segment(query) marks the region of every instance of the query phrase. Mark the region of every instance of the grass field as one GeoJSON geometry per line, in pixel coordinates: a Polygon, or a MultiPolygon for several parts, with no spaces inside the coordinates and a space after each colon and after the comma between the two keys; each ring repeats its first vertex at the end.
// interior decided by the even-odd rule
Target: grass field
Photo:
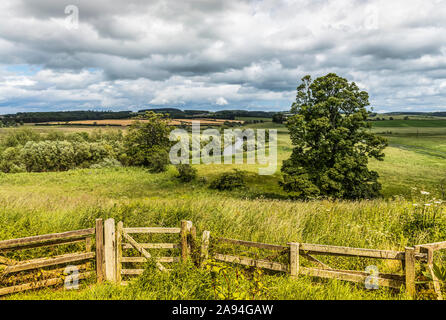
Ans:
{"type": "MultiPolygon", "coordinates": [[[[209,180],[219,173],[236,167],[249,171],[247,188],[231,192],[219,192],[209,189],[201,180],[185,185],[175,178],[176,168],[170,167],[166,173],[152,174],[141,168],[83,169],[64,172],[0,174],[0,239],[4,239],[91,227],[95,219],[112,217],[130,226],[178,226],[181,219],[192,220],[197,227],[199,235],[204,230],[210,230],[213,235],[279,244],[285,244],[290,241],[372,248],[401,250],[407,245],[446,240],[446,218],[443,204],[434,204],[433,199],[442,197],[442,181],[446,176],[446,121],[441,127],[436,121],[424,120],[432,125],[410,121],[405,126],[394,120],[381,122],[372,129],[390,139],[384,162],[372,161],[369,166],[380,173],[384,199],[354,202],[325,200],[308,202],[289,201],[279,186],[280,170],[274,176],[257,176],[258,165],[197,165],[199,176],[209,180]],[[434,227],[429,228],[413,228],[416,219],[427,219],[435,215],[434,227]],[[430,195],[421,195],[420,190],[429,191],[430,195]]],[[[85,284],[82,290],[74,292],[46,290],[9,296],[9,299],[188,299],[214,298],[207,291],[194,288],[194,282],[176,283],[175,274],[166,279],[161,278],[159,286],[143,286],[139,284],[126,288],[104,285],[85,284]]],[[[263,280],[268,290],[262,298],[271,299],[406,299],[405,293],[383,289],[368,292],[363,285],[301,277],[296,282],[285,276],[264,275],[263,280]]],[[[292,147],[285,127],[270,122],[250,125],[254,128],[277,127],[279,164],[290,155],[292,147]]],[[[326,258],[334,266],[361,269],[376,262],[365,259],[326,258]]],[[[400,264],[384,262],[377,265],[382,272],[400,272],[400,264]]],[[[15,129],[0,129],[0,136],[7,130],[15,129]]],[[[64,127],[55,130],[76,130],[64,127]]],[[[179,265],[175,272],[184,272],[179,265]]],[[[188,271],[192,278],[196,271],[188,271]]]]}

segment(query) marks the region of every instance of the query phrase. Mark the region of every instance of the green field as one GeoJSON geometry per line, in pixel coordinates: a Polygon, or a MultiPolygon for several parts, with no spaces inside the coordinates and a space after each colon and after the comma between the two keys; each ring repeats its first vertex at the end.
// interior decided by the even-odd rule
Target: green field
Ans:
{"type": "MultiPolygon", "coordinates": [[[[178,226],[181,219],[191,220],[197,227],[199,236],[203,230],[210,230],[212,235],[271,243],[303,242],[368,248],[401,250],[408,245],[446,240],[446,220],[444,204],[435,204],[432,200],[444,197],[443,183],[446,176],[446,121],[414,120],[373,121],[373,130],[387,137],[389,141],[384,162],[372,161],[369,166],[379,172],[383,190],[383,199],[359,201],[330,201],[326,200],[303,202],[289,200],[279,186],[280,170],[273,176],[257,176],[258,165],[198,165],[198,176],[210,180],[219,173],[236,167],[248,171],[248,185],[245,189],[229,192],[211,191],[203,180],[185,184],[175,179],[176,169],[172,167],[165,173],[151,174],[142,168],[79,169],[61,172],[0,174],[0,239],[5,239],[91,227],[97,217],[112,217],[128,226],[178,226]],[[419,219],[431,219],[435,217],[430,228],[413,227],[419,219]],[[420,190],[431,192],[422,196],[420,190]]],[[[124,288],[107,285],[84,284],[83,289],[73,292],[46,290],[9,296],[14,299],[213,299],[212,292],[197,288],[196,282],[175,280],[178,276],[203,277],[178,265],[171,276],[153,275],[160,278],[159,285],[143,286],[153,280],[149,276],[134,285],[124,288]]],[[[318,280],[303,276],[296,281],[286,276],[266,274],[261,277],[267,289],[261,298],[273,299],[407,299],[403,291],[382,289],[374,291],[364,290],[363,286],[332,280],[318,280]]],[[[269,122],[250,125],[254,128],[277,128],[279,135],[278,154],[280,163],[290,155],[292,148],[286,127],[269,122]]],[[[347,259],[326,257],[324,261],[336,267],[364,270],[366,266],[377,262],[366,259],[347,259]]],[[[400,272],[400,264],[382,261],[378,266],[382,272],[400,272]]],[[[55,130],[90,130],[83,128],[51,128],[55,130]]],[[[8,130],[16,129],[0,129],[0,136],[8,130]]]]}

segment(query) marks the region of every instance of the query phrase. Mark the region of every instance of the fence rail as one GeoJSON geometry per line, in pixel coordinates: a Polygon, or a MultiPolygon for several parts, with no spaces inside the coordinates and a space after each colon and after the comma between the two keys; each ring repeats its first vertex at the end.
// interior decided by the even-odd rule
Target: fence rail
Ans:
{"type": "Polygon", "coordinates": [[[0,296],[8,294],[62,284],[64,281],[60,274],[65,269],[60,266],[75,262],[82,271],[79,275],[79,279],[85,279],[95,274],[99,283],[105,280],[122,284],[129,283],[122,278],[142,275],[141,264],[150,259],[154,260],[159,270],[170,271],[164,264],[184,262],[193,257],[195,264],[200,265],[210,257],[218,261],[256,267],[290,274],[293,279],[300,275],[364,283],[371,273],[355,270],[338,270],[329,266],[315,257],[321,255],[393,260],[399,260],[403,268],[403,274],[381,273],[374,275],[378,285],[398,289],[404,286],[409,295],[415,296],[415,267],[416,263],[427,263],[427,269],[432,275],[434,289],[439,299],[442,299],[440,284],[433,271],[434,252],[446,249],[446,241],[417,245],[413,247],[407,247],[404,251],[386,250],[291,242],[286,245],[272,244],[228,238],[212,238],[210,231],[203,231],[200,248],[196,239],[196,229],[190,221],[183,220],[180,227],[124,227],[122,222],[115,223],[114,219],[97,219],[95,227],[86,229],[0,241],[0,279],[7,277],[15,280],[31,281],[0,288],[0,296]],[[17,261],[3,255],[16,250],[58,246],[85,242],[85,251],[68,253],[51,257],[42,257],[24,261],[17,261]],[[275,253],[267,258],[250,257],[214,251],[210,255],[210,247],[214,244],[224,244],[272,251],[275,253]],[[177,237],[172,243],[165,240],[161,242],[139,241],[144,235],[152,237],[163,235],[177,237]],[[54,269],[44,271],[48,278],[34,282],[31,271],[50,267],[54,269]],[[312,264],[318,267],[309,267],[301,262],[302,257],[312,264]],[[92,259],[96,264],[96,272],[90,272],[92,259]],[[280,262],[272,260],[278,257],[282,257],[280,262]],[[134,250],[132,255],[127,254],[128,250],[134,250]],[[153,254],[154,250],[165,254],[153,254]],[[95,247],[93,251],[93,238],[95,247]]]}
{"type": "MultiPolygon", "coordinates": [[[[63,275],[65,268],[51,269],[43,269],[64,265],[78,263],[84,263],[76,266],[84,271],[76,275],[77,280],[85,279],[96,273],[99,279],[102,273],[100,268],[95,272],[91,272],[91,260],[98,260],[101,256],[101,249],[96,242],[96,252],[92,251],[92,237],[98,234],[97,226],[94,228],[84,229],[64,232],[0,241],[0,254],[9,253],[13,251],[43,247],[52,247],[56,246],[80,243],[85,243],[85,252],[75,252],[59,255],[47,257],[42,257],[21,261],[19,261],[0,256],[0,263],[4,266],[0,272],[0,280],[8,280],[15,284],[4,287],[0,287],[0,296],[18,292],[52,286],[59,285],[65,282],[63,275]],[[51,276],[54,278],[38,279],[34,280],[36,270],[40,271],[41,276],[51,276]]],[[[96,264],[101,266],[101,262],[96,264]]]]}
{"type": "MultiPolygon", "coordinates": [[[[444,242],[422,245],[412,248],[407,248],[403,251],[385,250],[326,245],[303,243],[290,243],[286,246],[248,241],[244,240],[224,238],[216,238],[215,242],[269,250],[288,254],[288,263],[286,264],[268,260],[264,260],[238,255],[230,255],[218,252],[214,253],[213,258],[219,261],[257,267],[282,272],[287,272],[294,278],[303,275],[314,277],[328,278],[356,282],[363,282],[372,275],[366,272],[354,270],[335,270],[325,264],[312,255],[324,255],[381,259],[401,260],[404,271],[404,275],[384,273],[374,274],[374,279],[378,285],[394,288],[401,288],[404,284],[409,295],[415,296],[415,261],[426,262],[432,259],[434,249],[446,248],[446,242],[444,242]],[[318,264],[319,268],[300,267],[300,262],[299,255],[305,258],[309,261],[318,264]]],[[[437,282],[436,291],[441,299],[441,293],[437,282]]],[[[205,248],[201,256],[207,256],[207,248],[205,248]]]]}
{"type": "Polygon", "coordinates": [[[188,236],[194,229],[191,221],[183,221],[180,228],[160,227],[124,227],[122,221],[117,224],[115,249],[111,249],[116,252],[116,265],[115,282],[126,285],[129,281],[123,281],[122,276],[133,276],[142,274],[143,269],[133,268],[135,264],[139,264],[144,263],[150,259],[154,260],[159,270],[164,271],[170,270],[163,265],[166,263],[174,263],[186,260],[191,250],[191,243],[188,239],[188,236]],[[140,243],[133,238],[134,234],[179,235],[177,242],[173,243],[160,242],[156,243],[140,243]],[[177,256],[164,256],[152,255],[148,250],[171,250],[180,249],[182,253],[177,256]],[[135,250],[142,256],[124,256],[123,250],[135,250]]]}

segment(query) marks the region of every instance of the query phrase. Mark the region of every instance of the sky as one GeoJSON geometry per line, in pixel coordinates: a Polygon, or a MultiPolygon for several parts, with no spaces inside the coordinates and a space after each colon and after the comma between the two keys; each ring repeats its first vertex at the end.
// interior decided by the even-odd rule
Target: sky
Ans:
{"type": "Polygon", "coordinates": [[[446,0],[394,0],[390,1],[342,0],[330,1],[320,0],[284,1],[234,0],[165,0],[161,1],[139,0],[38,0],[1,0],[0,5],[0,114],[31,111],[82,110],[133,110],[168,107],[211,110],[232,109],[276,111],[288,110],[295,99],[296,89],[302,77],[308,74],[314,78],[333,72],[356,83],[369,93],[371,106],[378,112],[405,111],[446,111],[446,0]]]}

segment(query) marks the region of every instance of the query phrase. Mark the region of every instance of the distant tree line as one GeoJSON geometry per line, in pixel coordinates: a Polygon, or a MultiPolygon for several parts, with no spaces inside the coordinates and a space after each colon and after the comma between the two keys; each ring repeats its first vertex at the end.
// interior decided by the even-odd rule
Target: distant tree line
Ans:
{"type": "Polygon", "coordinates": [[[45,122],[54,121],[59,121],[61,122],[66,121],[89,120],[121,119],[130,118],[134,113],[130,111],[120,111],[116,112],[110,111],[58,111],[56,112],[21,112],[14,114],[8,114],[3,116],[3,122],[33,123],[45,122]]]}
{"type": "Polygon", "coordinates": [[[140,110],[141,113],[148,111],[152,111],[158,113],[169,114],[170,118],[182,119],[193,118],[202,118],[217,119],[234,120],[238,117],[246,117],[267,118],[271,118],[277,112],[257,111],[235,110],[224,110],[212,112],[213,111],[197,110],[182,110],[175,108],[161,108],[159,109],[148,109],[140,110]]]}

